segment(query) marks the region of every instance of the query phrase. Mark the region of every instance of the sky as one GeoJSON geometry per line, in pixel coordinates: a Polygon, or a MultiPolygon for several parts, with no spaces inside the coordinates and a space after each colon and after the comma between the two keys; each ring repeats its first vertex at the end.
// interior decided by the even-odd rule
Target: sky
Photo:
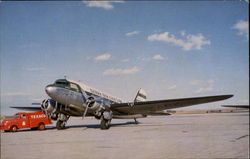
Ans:
{"type": "Polygon", "coordinates": [[[57,79],[64,78],[78,81],[125,100],[132,101],[138,89],[143,88],[147,93],[148,100],[170,99],[228,94],[233,94],[234,98],[215,103],[187,107],[187,109],[210,109],[219,108],[223,104],[249,104],[249,19],[248,14],[249,10],[247,1],[158,1],[115,1],[111,2],[89,1],[68,1],[40,2],[36,1],[30,2],[12,2],[2,1],[0,5],[0,28],[1,86],[1,114],[9,114],[17,112],[8,106],[29,106],[34,102],[39,102],[48,97],[45,92],[45,86],[52,83],[57,79]]]}

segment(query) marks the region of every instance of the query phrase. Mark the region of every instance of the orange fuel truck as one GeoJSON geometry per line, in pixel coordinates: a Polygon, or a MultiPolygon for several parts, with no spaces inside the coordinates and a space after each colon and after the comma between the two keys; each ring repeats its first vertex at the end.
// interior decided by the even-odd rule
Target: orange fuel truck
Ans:
{"type": "Polygon", "coordinates": [[[19,129],[31,128],[33,130],[45,130],[45,125],[52,124],[52,123],[51,119],[46,116],[43,111],[38,111],[40,112],[30,112],[32,113],[22,112],[16,113],[13,118],[3,120],[0,126],[3,131],[7,132],[12,131],[10,132],[15,132],[19,129]]]}

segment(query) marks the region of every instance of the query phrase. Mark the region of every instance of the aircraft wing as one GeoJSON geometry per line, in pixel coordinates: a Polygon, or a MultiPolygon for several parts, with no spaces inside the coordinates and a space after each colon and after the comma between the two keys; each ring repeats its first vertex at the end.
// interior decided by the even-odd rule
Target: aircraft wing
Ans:
{"type": "Polygon", "coordinates": [[[170,109],[184,107],[193,105],[206,103],[218,101],[222,100],[227,99],[233,96],[234,95],[220,95],[218,96],[213,96],[199,97],[189,98],[175,99],[163,100],[149,101],[126,103],[119,103],[111,104],[110,108],[113,112],[114,114],[119,115],[123,115],[128,114],[126,115],[135,114],[142,114],[149,115],[154,114],[154,112],[163,110],[168,109],[170,109]]]}
{"type": "Polygon", "coordinates": [[[226,107],[237,108],[242,108],[249,109],[249,105],[222,105],[222,107],[226,107]]]}
{"type": "Polygon", "coordinates": [[[21,107],[11,106],[10,108],[20,109],[21,110],[34,111],[40,111],[41,109],[40,105],[39,107],[21,107]]]}

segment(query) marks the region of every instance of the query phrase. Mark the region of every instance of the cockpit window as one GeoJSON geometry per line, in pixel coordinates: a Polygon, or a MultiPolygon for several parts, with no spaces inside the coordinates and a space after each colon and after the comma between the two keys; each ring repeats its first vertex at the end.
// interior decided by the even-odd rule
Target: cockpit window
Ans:
{"type": "Polygon", "coordinates": [[[65,87],[69,87],[69,82],[65,80],[59,80],[55,81],[55,84],[60,85],[65,87]]]}
{"type": "Polygon", "coordinates": [[[19,118],[21,116],[19,114],[15,114],[13,117],[15,118],[19,118]]]}
{"type": "Polygon", "coordinates": [[[69,83],[65,82],[59,82],[61,81],[57,82],[56,83],[56,84],[67,85],[69,83]]]}
{"type": "Polygon", "coordinates": [[[80,92],[79,88],[78,87],[75,83],[70,83],[70,89],[75,91],[80,92]]]}
{"type": "Polygon", "coordinates": [[[22,113],[21,118],[26,119],[26,115],[23,114],[22,113]]]}
{"type": "Polygon", "coordinates": [[[81,92],[80,89],[80,87],[75,83],[70,82],[65,79],[59,79],[55,81],[55,85],[57,85],[57,86],[72,90],[73,91],[81,92]]]}

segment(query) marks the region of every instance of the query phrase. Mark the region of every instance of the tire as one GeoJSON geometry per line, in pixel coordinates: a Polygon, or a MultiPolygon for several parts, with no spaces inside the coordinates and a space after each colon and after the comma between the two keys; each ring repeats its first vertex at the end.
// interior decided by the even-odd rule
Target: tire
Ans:
{"type": "Polygon", "coordinates": [[[46,129],[45,126],[45,124],[44,123],[40,123],[38,127],[38,131],[39,129],[41,131],[46,129]]]}
{"type": "Polygon", "coordinates": [[[65,122],[64,122],[60,120],[58,120],[56,124],[57,129],[60,130],[65,129],[65,122]]]}
{"type": "Polygon", "coordinates": [[[109,126],[109,121],[104,119],[101,120],[100,128],[103,130],[109,129],[110,125],[109,126]]]}
{"type": "Polygon", "coordinates": [[[18,129],[16,125],[12,125],[14,126],[11,126],[10,131],[13,132],[17,132],[17,128],[18,129]]]}

